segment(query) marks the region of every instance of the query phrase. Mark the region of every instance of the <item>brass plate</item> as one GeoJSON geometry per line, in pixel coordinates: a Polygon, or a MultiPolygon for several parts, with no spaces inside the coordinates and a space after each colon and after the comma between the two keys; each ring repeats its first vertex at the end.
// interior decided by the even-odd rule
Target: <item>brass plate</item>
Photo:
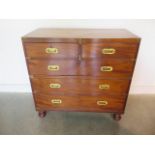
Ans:
{"type": "Polygon", "coordinates": [[[60,99],[52,99],[51,102],[52,104],[56,104],[57,105],[62,103],[62,100],[60,99]]]}
{"type": "Polygon", "coordinates": [[[57,83],[52,83],[48,86],[51,88],[61,88],[61,84],[57,83]]]}
{"type": "Polygon", "coordinates": [[[102,100],[101,101],[97,101],[97,105],[102,106],[104,106],[108,104],[108,101],[102,100]]]}
{"type": "Polygon", "coordinates": [[[116,52],[117,51],[113,48],[106,48],[102,49],[102,54],[110,54],[108,55],[112,54],[115,54],[116,52]]]}
{"type": "Polygon", "coordinates": [[[109,72],[113,71],[113,67],[111,66],[101,66],[100,70],[103,72],[109,72]]]}
{"type": "Polygon", "coordinates": [[[110,85],[108,84],[100,84],[99,87],[99,89],[106,90],[110,88],[110,85]]]}
{"type": "Polygon", "coordinates": [[[54,54],[58,53],[58,49],[56,48],[46,48],[45,51],[47,54],[54,54]]]}
{"type": "Polygon", "coordinates": [[[57,65],[49,65],[48,68],[49,71],[58,71],[59,70],[59,66],[57,65]]]}

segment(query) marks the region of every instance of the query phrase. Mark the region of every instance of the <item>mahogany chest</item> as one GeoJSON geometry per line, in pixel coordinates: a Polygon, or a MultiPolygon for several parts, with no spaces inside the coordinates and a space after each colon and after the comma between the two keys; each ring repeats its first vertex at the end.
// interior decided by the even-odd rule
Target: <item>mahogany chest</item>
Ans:
{"type": "Polygon", "coordinates": [[[47,111],[72,111],[105,112],[112,113],[115,120],[120,120],[121,116],[124,112],[131,82],[140,42],[140,38],[128,31],[123,29],[57,29],[45,28],[43,29],[38,29],[22,37],[23,46],[29,74],[36,110],[38,111],[40,117],[44,117],[47,111]]]}

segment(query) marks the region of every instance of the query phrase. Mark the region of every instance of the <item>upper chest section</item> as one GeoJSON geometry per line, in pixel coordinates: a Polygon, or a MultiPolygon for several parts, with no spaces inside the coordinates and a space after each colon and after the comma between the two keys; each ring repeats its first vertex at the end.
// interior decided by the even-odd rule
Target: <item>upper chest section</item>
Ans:
{"type": "Polygon", "coordinates": [[[123,29],[51,29],[45,28],[47,29],[39,29],[32,32],[22,37],[23,43],[24,41],[24,46],[27,52],[27,57],[36,58],[77,58],[80,54],[82,58],[99,58],[106,57],[113,58],[117,57],[128,58],[135,58],[140,38],[128,31],[123,29]]]}

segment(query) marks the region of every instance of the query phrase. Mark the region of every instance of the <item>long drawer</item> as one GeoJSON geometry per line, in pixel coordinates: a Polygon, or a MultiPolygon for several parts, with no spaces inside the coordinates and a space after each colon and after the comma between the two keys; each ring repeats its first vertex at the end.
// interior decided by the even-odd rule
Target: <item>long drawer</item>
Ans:
{"type": "Polygon", "coordinates": [[[107,111],[113,112],[111,111],[119,111],[123,110],[125,98],[126,97],[122,95],[120,96],[103,96],[105,95],[99,96],[62,96],[64,95],[59,96],[55,95],[51,95],[35,94],[35,98],[37,102],[36,101],[38,110],[39,109],[50,110],[57,110],[82,111],[98,111],[102,112],[107,111]]]}
{"type": "Polygon", "coordinates": [[[104,93],[117,94],[127,94],[130,81],[131,80],[125,79],[127,80],[106,79],[94,77],[81,77],[83,76],[75,77],[68,76],[62,77],[64,76],[48,77],[46,76],[41,78],[37,77],[32,78],[33,87],[35,92],[43,93],[47,93],[64,94],[91,94],[100,94],[104,93]]]}
{"type": "Polygon", "coordinates": [[[35,59],[33,60],[29,60],[28,63],[31,76],[32,75],[78,75],[86,75],[99,76],[110,77],[127,78],[131,76],[132,74],[134,63],[135,62],[131,60],[121,59],[99,59],[84,60],[84,59],[80,61],[74,59],[66,60],[54,60],[56,59],[50,60],[39,60],[35,59]]]}

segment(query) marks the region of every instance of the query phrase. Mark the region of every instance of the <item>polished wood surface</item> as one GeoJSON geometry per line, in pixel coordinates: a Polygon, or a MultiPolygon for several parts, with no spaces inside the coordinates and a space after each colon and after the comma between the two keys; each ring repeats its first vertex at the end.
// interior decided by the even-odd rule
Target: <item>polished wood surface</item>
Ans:
{"type": "Polygon", "coordinates": [[[87,43],[82,45],[82,57],[85,58],[128,58],[135,59],[135,58],[137,54],[138,44],[128,44],[120,42],[113,43],[113,42],[106,43],[102,42],[104,43],[92,43],[94,44],[87,43]],[[102,51],[104,49],[111,49],[111,48],[115,50],[115,53],[113,54],[103,54],[102,51]]]}
{"type": "Polygon", "coordinates": [[[133,38],[137,38],[139,37],[129,31],[125,29],[97,29],[79,28],[55,28],[57,29],[51,28],[40,28],[36,30],[35,30],[32,32],[24,36],[24,37],[37,38],[41,37],[42,38],[50,38],[54,37],[57,38],[94,38],[92,37],[101,38],[133,38]]]}
{"type": "Polygon", "coordinates": [[[99,111],[101,112],[113,110],[116,111],[121,111],[123,107],[124,100],[124,96],[108,96],[103,94],[102,96],[71,96],[55,95],[37,94],[35,94],[35,95],[37,102],[37,106],[39,109],[50,110],[66,110],[66,109],[70,111],[99,111]],[[51,101],[53,99],[58,99],[62,101],[62,103],[60,104],[52,104],[51,101]],[[99,101],[106,101],[109,103],[106,105],[98,105],[97,102],[99,101]]]}
{"type": "Polygon", "coordinates": [[[95,94],[99,94],[101,95],[102,93],[115,94],[127,94],[128,87],[130,82],[130,80],[124,80],[110,79],[106,79],[95,77],[75,77],[67,76],[63,77],[59,76],[57,77],[48,77],[38,78],[36,77],[32,78],[32,81],[34,88],[35,93],[57,94],[67,94],[65,95],[73,94],[77,95],[77,94],[81,95],[86,94],[90,95],[95,94]],[[60,88],[51,88],[50,85],[52,84],[56,84],[60,85],[60,88]],[[102,88],[101,90],[101,85],[108,85],[108,87],[102,88]]]}
{"type": "Polygon", "coordinates": [[[32,58],[77,58],[78,56],[79,50],[79,46],[78,44],[68,43],[69,44],[65,43],[26,43],[25,45],[26,53],[27,57],[32,58]],[[58,49],[58,53],[47,53],[46,50],[48,48],[54,48],[58,49]]]}
{"type": "Polygon", "coordinates": [[[140,42],[140,38],[128,31],[123,29],[51,29],[46,28],[44,29],[38,29],[22,37],[22,39],[25,55],[27,65],[31,83],[32,91],[35,103],[35,107],[38,112],[40,117],[44,117],[46,115],[46,111],[54,110],[67,111],[80,111],[103,112],[110,112],[114,113],[113,117],[115,120],[119,120],[124,112],[131,82],[140,42]],[[58,51],[52,53],[47,51],[47,48],[53,48],[58,51]],[[112,51],[109,53],[106,51],[112,51]]]}
{"type": "Polygon", "coordinates": [[[135,62],[124,59],[123,60],[119,59],[102,59],[98,60],[94,59],[90,60],[85,60],[79,61],[78,59],[62,60],[58,60],[52,59],[54,60],[29,60],[29,63],[28,63],[30,70],[30,74],[33,75],[76,75],[81,75],[86,76],[84,75],[98,76],[109,77],[126,78],[131,76],[134,64],[134,63],[135,62]],[[109,72],[100,71],[102,66],[112,66],[113,68],[113,70],[109,72]],[[59,70],[55,71],[49,71],[48,68],[49,65],[57,65],[59,66],[59,70]]]}

